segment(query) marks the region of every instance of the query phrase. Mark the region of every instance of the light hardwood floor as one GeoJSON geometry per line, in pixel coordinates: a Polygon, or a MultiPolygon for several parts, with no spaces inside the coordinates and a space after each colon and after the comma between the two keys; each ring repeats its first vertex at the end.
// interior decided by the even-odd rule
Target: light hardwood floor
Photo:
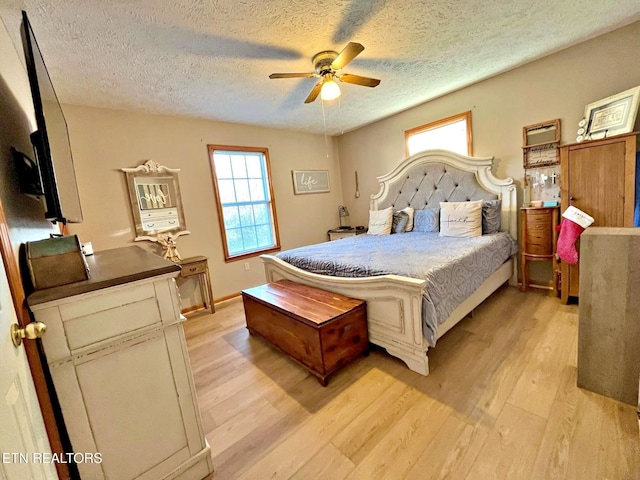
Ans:
{"type": "Polygon", "coordinates": [[[302,480],[381,479],[512,479],[640,479],[640,443],[636,408],[576,387],[577,329],[577,306],[563,306],[557,298],[533,292],[527,293],[504,286],[447,334],[429,354],[431,374],[425,378],[409,370],[403,363],[378,349],[332,376],[325,388],[302,368],[258,338],[248,336],[240,298],[216,305],[216,313],[190,317],[185,328],[203,423],[212,451],[216,479],[298,479],[302,480]]]}

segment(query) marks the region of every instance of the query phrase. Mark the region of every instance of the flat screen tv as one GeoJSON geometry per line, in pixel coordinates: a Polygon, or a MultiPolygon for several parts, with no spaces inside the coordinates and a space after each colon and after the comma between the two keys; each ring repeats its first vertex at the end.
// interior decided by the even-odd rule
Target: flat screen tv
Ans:
{"type": "Polygon", "coordinates": [[[41,175],[46,218],[54,222],[70,223],[80,223],[83,219],[66,121],[26,13],[22,11],[23,18],[21,32],[28,74],[35,111],[37,130],[31,134],[31,141],[34,148],[36,163],[41,175]]]}

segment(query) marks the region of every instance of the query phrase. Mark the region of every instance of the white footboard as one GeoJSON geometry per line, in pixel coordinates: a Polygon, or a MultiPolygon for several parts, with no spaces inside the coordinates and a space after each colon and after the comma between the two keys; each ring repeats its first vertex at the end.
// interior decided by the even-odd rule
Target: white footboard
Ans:
{"type": "MultiPolygon", "coordinates": [[[[493,157],[474,158],[443,150],[427,150],[407,158],[387,174],[379,177],[380,191],[371,197],[370,211],[392,206],[397,209],[407,206],[418,209],[437,205],[441,201],[488,200],[500,199],[502,210],[501,222],[503,231],[507,231],[513,238],[517,238],[517,214],[516,189],[512,178],[498,179],[492,173],[493,157]],[[443,189],[438,189],[439,182],[443,182],[443,189]],[[419,186],[419,190],[414,191],[414,186],[419,186]],[[404,188],[405,184],[412,188],[404,188]]],[[[306,272],[271,255],[262,255],[268,282],[285,279],[364,300],[367,304],[369,340],[405,362],[410,369],[424,375],[428,375],[427,342],[423,335],[422,318],[422,296],[427,281],[395,275],[357,278],[333,277],[306,272]]],[[[439,337],[463,318],[500,286],[511,278],[515,285],[517,278],[512,257],[495,272],[474,292],[454,310],[447,320],[439,325],[439,337]]]]}
{"type": "Polygon", "coordinates": [[[369,341],[386,349],[389,353],[405,362],[411,370],[424,375],[428,374],[427,344],[422,332],[422,294],[427,281],[394,275],[357,278],[333,277],[307,272],[287,263],[272,255],[261,255],[264,264],[267,282],[271,282],[285,279],[367,301],[367,310],[369,341]]]}
{"type": "MultiPolygon", "coordinates": [[[[367,301],[367,312],[369,341],[386,349],[388,353],[402,360],[411,370],[426,376],[429,372],[427,355],[428,345],[422,333],[422,295],[426,281],[395,275],[356,278],[334,277],[311,273],[298,268],[271,255],[262,255],[267,282],[272,282],[285,279],[367,301]]],[[[513,270],[513,259],[509,259],[493,274],[439,326],[438,338],[462,319],[499,287],[508,281],[513,270]]]]}

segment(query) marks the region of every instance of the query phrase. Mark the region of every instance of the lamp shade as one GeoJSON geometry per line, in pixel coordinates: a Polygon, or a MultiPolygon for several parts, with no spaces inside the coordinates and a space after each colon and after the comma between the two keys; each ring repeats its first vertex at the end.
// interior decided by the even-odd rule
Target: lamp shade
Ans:
{"type": "Polygon", "coordinates": [[[323,83],[321,90],[321,99],[326,101],[331,100],[338,98],[342,94],[339,87],[332,77],[326,79],[323,83]]]}

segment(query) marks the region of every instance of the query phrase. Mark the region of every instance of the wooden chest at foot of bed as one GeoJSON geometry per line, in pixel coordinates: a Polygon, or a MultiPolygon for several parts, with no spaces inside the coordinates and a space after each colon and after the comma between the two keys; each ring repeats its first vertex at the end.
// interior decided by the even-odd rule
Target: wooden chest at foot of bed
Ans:
{"type": "Polygon", "coordinates": [[[326,386],[328,376],[363,354],[368,354],[369,349],[365,302],[334,293],[285,280],[275,282],[244,290],[242,294],[247,326],[251,334],[258,334],[303,366],[316,376],[322,385],[326,386]]]}

